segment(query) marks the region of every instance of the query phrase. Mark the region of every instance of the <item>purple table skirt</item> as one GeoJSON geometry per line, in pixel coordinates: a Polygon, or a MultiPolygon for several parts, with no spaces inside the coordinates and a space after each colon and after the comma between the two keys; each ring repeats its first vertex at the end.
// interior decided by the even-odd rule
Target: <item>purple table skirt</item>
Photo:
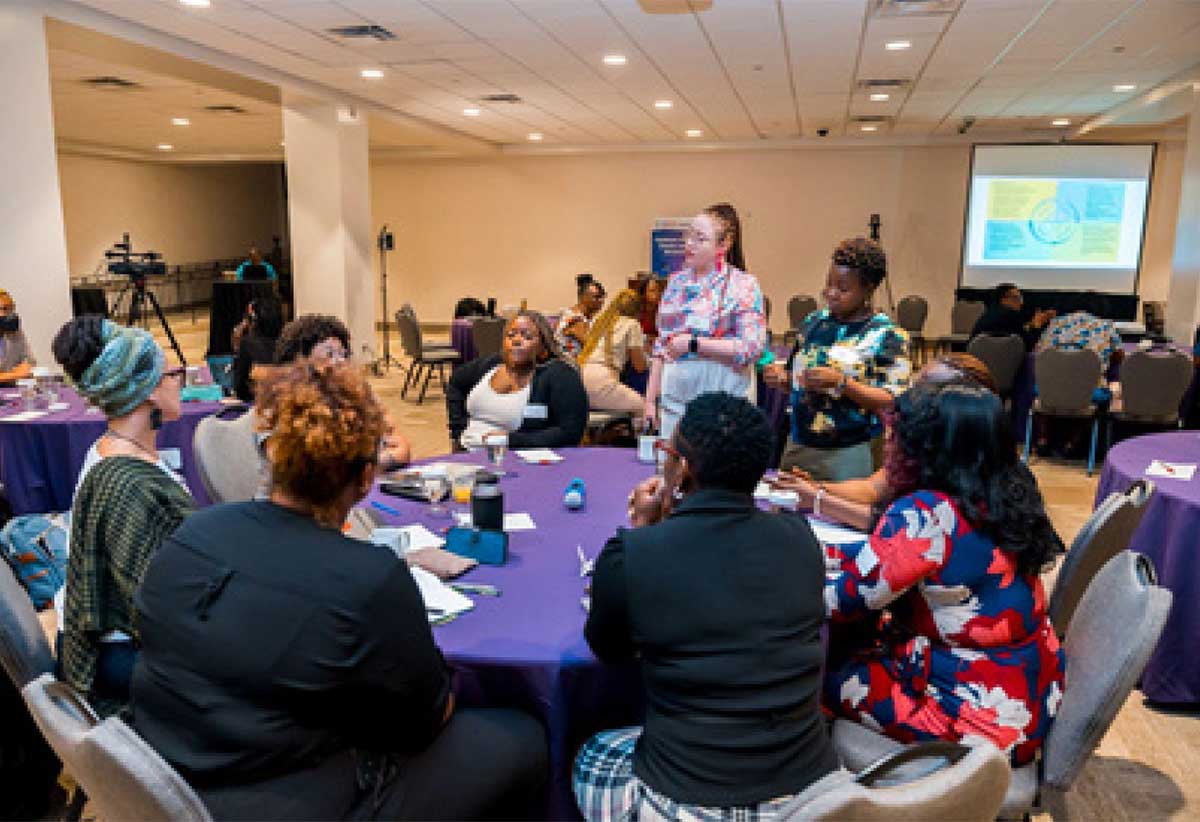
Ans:
{"type": "Polygon", "coordinates": [[[463,363],[470,362],[478,356],[473,337],[473,323],[471,319],[460,318],[452,321],[450,333],[450,343],[460,356],[463,363]]]}
{"type": "MultiPolygon", "coordinates": [[[[653,467],[637,462],[634,449],[558,449],[566,459],[555,465],[527,465],[510,453],[504,467],[514,474],[501,479],[507,512],[529,512],[538,528],[510,534],[510,559],[504,567],[480,566],[465,576],[464,581],[493,583],[502,590],[502,597],[474,597],[475,609],[449,624],[435,628],[435,638],[456,673],[456,693],[463,705],[518,707],[539,718],[548,730],[552,766],[546,812],[550,819],[579,818],[571,791],[571,765],[576,751],[586,738],[603,729],[641,723],[644,698],[637,666],[602,666],[593,656],[582,634],[586,613],[580,603],[586,581],[580,578],[576,546],[592,559],[626,519],[626,498],[635,483],[653,474],[653,467]],[[573,477],[584,478],[587,490],[585,510],[574,512],[564,509],[560,498],[573,477]]],[[[429,517],[427,505],[381,494],[377,487],[369,498],[401,512],[401,517],[382,516],[392,522],[419,522],[440,533],[450,519],[429,517]]],[[[444,458],[449,461],[485,464],[483,454],[461,454],[444,458]]]]}
{"type": "MultiPolygon", "coordinates": [[[[1189,481],[1154,477],[1155,490],[1142,521],[1131,542],[1131,549],[1149,557],[1154,564],[1160,584],[1170,589],[1174,596],[1173,606],[1162,636],[1142,676],[1141,689],[1149,700],[1165,703],[1200,703],[1200,654],[1196,654],[1196,638],[1200,633],[1200,567],[1196,562],[1197,535],[1200,531],[1200,472],[1189,481]]],[[[1180,431],[1138,437],[1123,441],[1111,449],[1104,464],[1097,490],[1097,505],[1111,493],[1124,491],[1142,475],[1153,459],[1200,464],[1200,432],[1180,431]]]]}
{"type": "MultiPolygon", "coordinates": [[[[64,387],[59,400],[68,404],[68,408],[28,422],[0,422],[0,481],[16,514],[37,513],[69,510],[77,478],[88,450],[107,428],[103,414],[88,412],[86,403],[70,388],[64,387]]],[[[192,443],[194,432],[201,419],[225,407],[217,402],[187,402],[182,404],[181,419],[165,423],[159,434],[160,449],[179,449],[185,479],[198,505],[210,504],[193,460],[192,443]]],[[[6,399],[15,391],[0,391],[7,403],[0,407],[0,418],[24,410],[19,400],[6,399]]]]}

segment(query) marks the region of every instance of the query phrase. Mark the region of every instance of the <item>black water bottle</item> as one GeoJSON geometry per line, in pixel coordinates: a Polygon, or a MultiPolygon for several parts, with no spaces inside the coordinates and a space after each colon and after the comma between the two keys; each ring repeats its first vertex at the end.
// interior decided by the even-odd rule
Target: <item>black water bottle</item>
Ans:
{"type": "Polygon", "coordinates": [[[503,494],[498,484],[492,483],[478,483],[473,487],[471,502],[473,526],[481,529],[503,531],[503,517],[504,513],[503,494]]]}

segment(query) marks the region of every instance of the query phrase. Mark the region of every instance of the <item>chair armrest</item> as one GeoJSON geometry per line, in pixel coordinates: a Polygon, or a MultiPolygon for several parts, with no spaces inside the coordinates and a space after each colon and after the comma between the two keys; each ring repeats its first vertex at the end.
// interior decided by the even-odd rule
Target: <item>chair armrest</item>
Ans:
{"type": "Polygon", "coordinates": [[[855,782],[866,787],[872,787],[876,785],[901,784],[923,778],[958,762],[970,752],[970,748],[961,744],[939,741],[932,741],[907,746],[902,750],[879,759],[861,771],[855,778],[855,782]],[[924,759],[934,760],[927,769],[906,769],[902,775],[898,773],[905,765],[924,759]]]}

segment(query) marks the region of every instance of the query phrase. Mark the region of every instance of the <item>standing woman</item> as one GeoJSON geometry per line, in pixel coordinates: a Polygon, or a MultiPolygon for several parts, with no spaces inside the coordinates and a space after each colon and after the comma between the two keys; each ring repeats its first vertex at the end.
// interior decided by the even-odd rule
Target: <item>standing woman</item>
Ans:
{"type": "Polygon", "coordinates": [[[565,311],[559,320],[555,332],[555,340],[564,353],[573,360],[577,359],[590,331],[592,320],[600,311],[604,304],[605,292],[603,285],[588,272],[576,276],[578,303],[565,311]]]}
{"type": "Polygon", "coordinates": [[[643,397],[631,387],[621,382],[621,374],[627,362],[636,373],[644,373],[648,367],[645,352],[645,338],[639,320],[641,301],[634,289],[624,289],[616,295],[613,302],[596,319],[580,354],[581,375],[588,397],[590,409],[604,411],[625,411],[634,415],[635,429],[640,429],[644,404],[643,397]]]}
{"type": "Polygon", "coordinates": [[[768,385],[792,389],[792,431],[781,461],[783,469],[800,468],[815,480],[834,482],[870,476],[874,470],[870,441],[882,434],[883,426],[878,413],[892,406],[894,396],[906,389],[911,377],[907,335],[885,314],[872,311],[872,296],[886,275],[886,258],[879,244],[861,237],[842,241],[833,252],[824,292],[827,307],[811,314],[800,324],[796,343],[786,365],[776,363],[763,370],[768,385]]]}
{"type": "Polygon", "coordinates": [[[694,218],[685,239],[684,269],[672,275],[662,296],[658,314],[659,336],[654,345],[644,411],[647,419],[654,420],[657,412],[662,437],[670,437],[690,400],[708,391],[721,391],[746,398],[754,385],[752,368],[767,343],[762,294],[756,279],[745,271],[740,222],[734,207],[725,202],[708,207],[694,218]]]}

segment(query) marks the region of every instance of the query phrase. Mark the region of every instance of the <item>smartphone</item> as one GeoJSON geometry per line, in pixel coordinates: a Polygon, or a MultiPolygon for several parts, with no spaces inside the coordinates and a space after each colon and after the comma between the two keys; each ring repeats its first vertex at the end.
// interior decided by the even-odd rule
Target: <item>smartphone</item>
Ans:
{"type": "Polygon", "coordinates": [[[428,498],[420,485],[409,482],[384,482],[380,484],[380,490],[386,494],[420,502],[428,502],[428,498]]]}

